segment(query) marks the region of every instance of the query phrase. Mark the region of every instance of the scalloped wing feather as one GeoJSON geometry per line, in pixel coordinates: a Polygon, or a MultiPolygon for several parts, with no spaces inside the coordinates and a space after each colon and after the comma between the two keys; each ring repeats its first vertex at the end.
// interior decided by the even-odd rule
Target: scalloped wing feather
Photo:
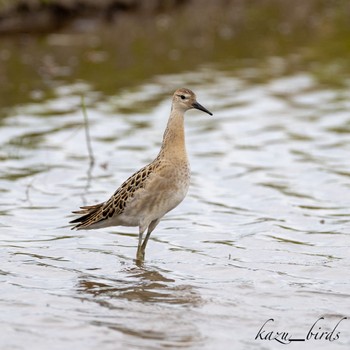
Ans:
{"type": "Polygon", "coordinates": [[[76,225],[71,228],[73,229],[84,229],[97,228],[96,225],[100,225],[106,220],[119,215],[123,213],[127,204],[127,202],[135,196],[136,192],[144,187],[149,177],[160,164],[158,157],[155,161],[136,172],[125,181],[106,202],[100,203],[95,205],[79,207],[81,210],[74,211],[72,213],[82,215],[78,218],[69,222],[76,225]]]}

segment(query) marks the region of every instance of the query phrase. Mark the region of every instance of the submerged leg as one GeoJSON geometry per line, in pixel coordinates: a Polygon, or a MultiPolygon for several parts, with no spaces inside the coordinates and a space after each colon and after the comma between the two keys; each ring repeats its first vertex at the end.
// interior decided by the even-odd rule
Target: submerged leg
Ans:
{"type": "Polygon", "coordinates": [[[160,220],[161,219],[157,219],[153,221],[152,221],[148,227],[148,230],[145,238],[141,246],[141,251],[144,258],[146,246],[149,238],[152,232],[158,224],[160,220]]]}

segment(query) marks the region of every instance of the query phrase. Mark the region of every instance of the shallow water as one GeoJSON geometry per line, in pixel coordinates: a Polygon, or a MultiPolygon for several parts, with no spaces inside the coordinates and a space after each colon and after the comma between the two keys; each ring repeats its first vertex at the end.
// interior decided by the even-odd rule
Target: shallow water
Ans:
{"type": "Polygon", "coordinates": [[[350,314],[349,250],[350,204],[349,129],[350,87],[334,88],[323,86],[312,76],[304,72],[286,75],[272,74],[275,64],[259,69],[203,66],[190,73],[156,76],[144,83],[111,96],[104,95],[85,83],[65,84],[52,88],[51,97],[9,108],[1,122],[0,143],[0,232],[2,253],[0,259],[1,297],[1,349],[176,349],[269,349],[282,347],[277,341],[256,339],[259,330],[268,319],[273,318],[264,328],[268,331],[286,331],[291,338],[305,338],[313,323],[323,316],[317,325],[318,336],[297,345],[307,349],[348,349],[350,345],[350,320],[343,320],[334,333],[339,332],[337,340],[317,339],[322,331],[330,332],[341,319],[350,314]],[[193,175],[188,197],[180,206],[166,216],[151,236],[144,266],[139,268],[134,263],[137,241],[137,228],[110,228],[92,231],[71,231],[66,223],[72,218],[70,212],[81,205],[105,200],[127,176],[151,160],[157,153],[168,116],[172,91],[179,86],[186,86],[196,91],[199,102],[215,113],[213,117],[192,110],[186,114],[186,134],[193,175]],[[81,94],[85,94],[95,165],[89,168],[81,107],[81,94]],[[268,79],[258,80],[267,70],[272,72],[268,79]]]}

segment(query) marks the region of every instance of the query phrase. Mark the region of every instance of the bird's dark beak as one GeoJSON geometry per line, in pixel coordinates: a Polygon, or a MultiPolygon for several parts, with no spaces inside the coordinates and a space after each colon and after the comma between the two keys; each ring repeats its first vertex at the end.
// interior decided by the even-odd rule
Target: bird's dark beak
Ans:
{"type": "Polygon", "coordinates": [[[207,113],[212,116],[213,114],[208,110],[200,104],[198,102],[194,102],[192,105],[193,108],[200,110],[207,113]]]}

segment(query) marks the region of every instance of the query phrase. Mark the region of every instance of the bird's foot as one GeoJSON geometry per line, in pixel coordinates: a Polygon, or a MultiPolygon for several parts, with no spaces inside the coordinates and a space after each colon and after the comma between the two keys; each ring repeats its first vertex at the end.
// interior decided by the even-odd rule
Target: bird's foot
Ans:
{"type": "Polygon", "coordinates": [[[139,249],[137,250],[136,259],[136,264],[137,266],[141,266],[143,264],[145,257],[145,251],[141,249],[139,249]]]}

